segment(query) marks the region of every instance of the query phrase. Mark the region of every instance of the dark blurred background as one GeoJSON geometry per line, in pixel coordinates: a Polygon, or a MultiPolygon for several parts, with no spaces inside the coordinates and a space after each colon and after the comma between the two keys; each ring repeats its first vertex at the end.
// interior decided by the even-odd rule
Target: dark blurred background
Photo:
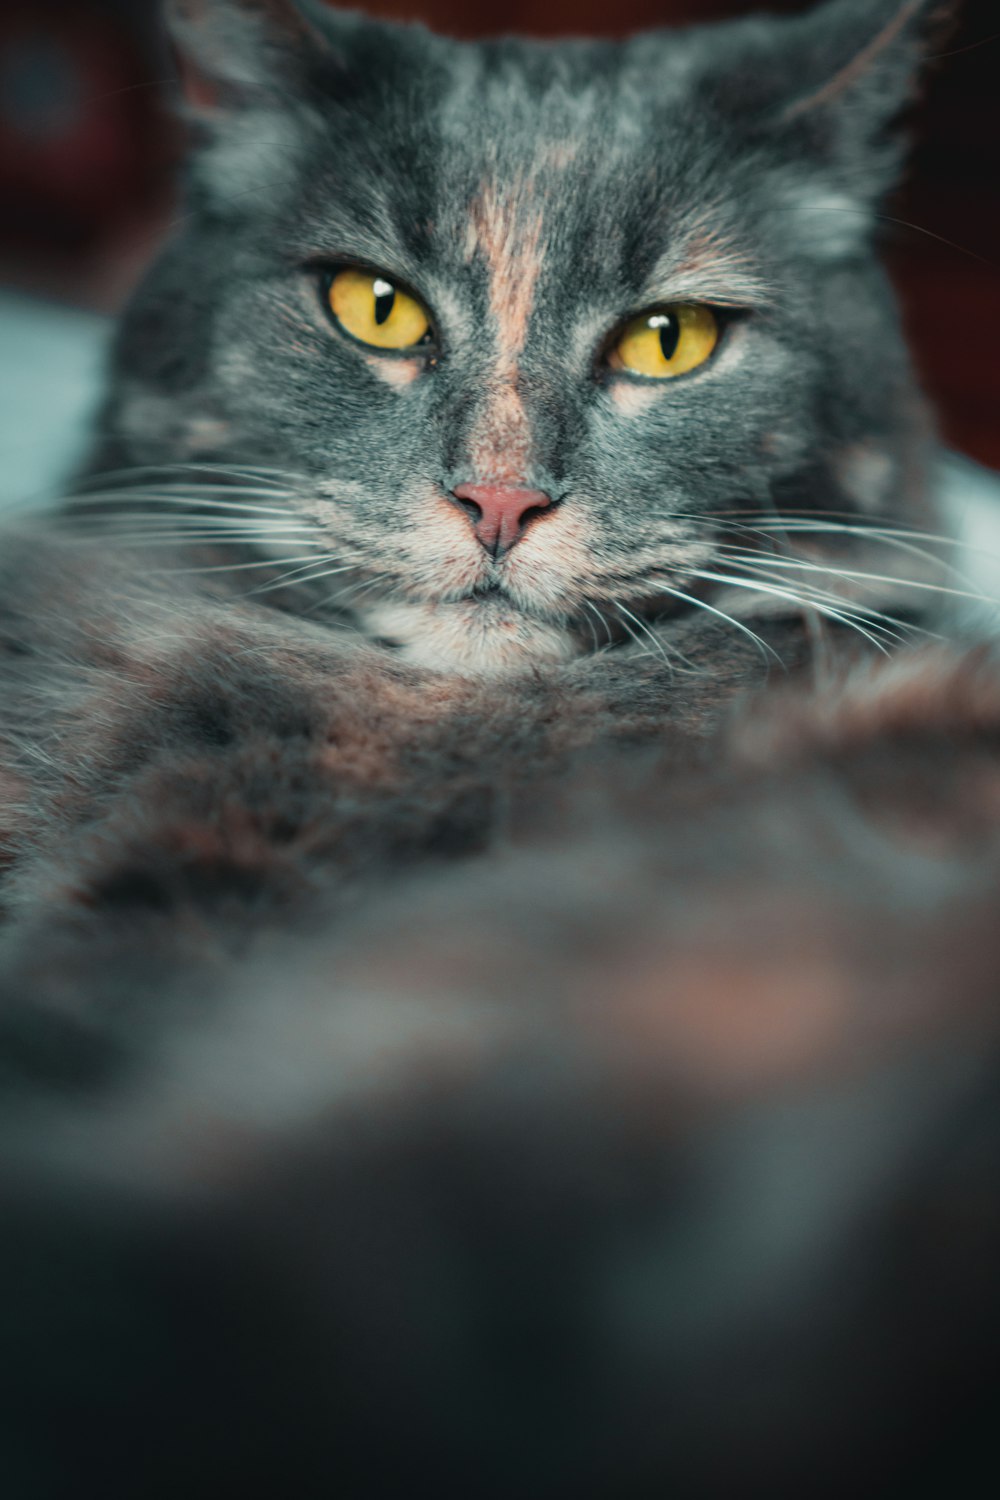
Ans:
{"type": "MultiPolygon", "coordinates": [[[[173,174],[182,141],[170,115],[170,63],[158,28],[156,0],[4,0],[0,26],[0,283],[87,308],[112,310],[120,305],[170,219],[173,174]]],[[[921,139],[909,182],[890,212],[902,223],[886,224],[886,251],[901,291],[926,385],[938,404],[948,441],[975,458],[1000,468],[1000,8],[995,0],[966,0],[962,19],[931,75],[921,116],[921,139]]],[[[425,21],[460,36],[514,30],[541,35],[618,33],[658,24],[707,20],[763,7],[752,0],[624,0],[611,7],[603,0],[483,0],[473,13],[463,0],[372,0],[361,7],[375,14],[425,21]]],[[[770,10],[806,9],[808,0],[770,0],[770,10]]]]}

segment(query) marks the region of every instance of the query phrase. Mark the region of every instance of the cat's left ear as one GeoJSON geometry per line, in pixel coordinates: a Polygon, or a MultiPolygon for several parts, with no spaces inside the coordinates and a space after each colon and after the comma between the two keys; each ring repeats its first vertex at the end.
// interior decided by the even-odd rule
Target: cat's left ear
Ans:
{"type": "Polygon", "coordinates": [[[903,111],[914,100],[926,61],[941,45],[957,7],[956,0],[829,0],[817,9],[796,18],[745,23],[749,52],[724,81],[727,108],[736,109],[752,134],[783,138],[802,159],[822,162],[853,184],[859,195],[874,200],[895,184],[905,145],[895,128],[903,111]]]}
{"type": "Polygon", "coordinates": [[[913,95],[933,37],[942,37],[957,8],[948,0],[834,0],[806,19],[812,30],[810,56],[793,99],[786,104],[782,117],[787,120],[828,112],[843,114],[842,124],[855,125],[863,132],[888,125],[913,95]]]}

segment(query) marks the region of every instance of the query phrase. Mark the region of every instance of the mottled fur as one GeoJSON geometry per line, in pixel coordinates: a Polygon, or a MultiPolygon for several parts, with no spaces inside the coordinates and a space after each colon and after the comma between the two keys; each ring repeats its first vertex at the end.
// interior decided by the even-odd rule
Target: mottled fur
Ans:
{"type": "MultiPolygon", "coordinates": [[[[357,693],[393,697],[368,666],[354,677],[339,717],[365,748],[362,764],[291,716],[286,683],[261,674],[253,752],[208,745],[212,714],[233,708],[224,687],[186,723],[189,742],[132,772],[128,796],[60,840],[6,949],[1,1037],[6,1089],[5,1207],[4,1446],[16,1496],[304,1495],[401,1496],[426,1471],[443,1495],[650,1496],[672,1486],[692,1496],[903,1493],[980,1476],[990,1458],[998,1324],[996,897],[1000,886],[1000,671],[986,656],[928,660],[918,715],[899,712],[896,667],[874,667],[818,694],[791,688],[693,757],[636,749],[545,775],[502,804],[478,778],[500,725],[467,702],[455,720],[478,764],[456,754],[451,788],[421,773],[420,734],[449,721],[423,699],[403,796],[377,728],[356,714],[357,693]],[[889,703],[858,724],[856,702],[889,703]]],[[[503,745],[505,763],[540,744],[530,711],[503,745]]]]}
{"type": "Polygon", "coordinates": [[[873,252],[875,214],[897,171],[899,148],[889,128],[905,102],[931,7],[837,3],[783,27],[760,19],[611,43],[546,44],[507,40],[472,46],[311,6],[305,33],[286,8],[230,4],[178,5],[180,43],[214,82],[181,230],[166,248],[122,325],[98,466],[229,461],[275,465],[288,473],[287,514],[303,524],[303,547],[340,564],[336,605],[418,665],[505,673],[586,650],[601,619],[620,637],[622,608],[645,619],[670,612],[714,556],[729,512],[823,511],[927,521],[921,474],[928,429],[886,281],[873,252]],[[365,261],[412,287],[433,310],[437,348],[429,360],[373,356],[336,332],[321,307],[320,266],[365,261]],[[601,363],[610,336],[629,314],[678,298],[730,309],[718,356],[692,378],[650,387],[613,374],[601,363]],[[558,501],[505,557],[484,555],[451,490],[487,480],[545,492],[558,501]],[[885,45],[866,54],[883,12],[899,21],[885,45]],[[860,56],[866,64],[827,98],[822,89],[860,56]],[[857,485],[859,451],[878,482],[857,485]]]}
{"type": "Polygon", "coordinates": [[[619,44],[456,43],[280,0],[174,0],[202,142],[191,169],[190,212],[123,321],[94,470],[56,520],[6,537],[0,565],[0,1277],[0,1445],[5,1500],[221,1500],[228,1495],[381,1500],[432,1487],[439,1496],[576,1500],[970,1492],[993,1448],[1000,1246],[996,899],[1000,893],[1000,668],[994,648],[901,644],[955,578],[927,554],[921,407],[872,242],[872,212],[899,168],[892,134],[933,6],[840,0],[797,22],[758,20],[619,44]],[[341,256],[391,268],[432,303],[443,338],[430,363],[360,352],[324,321],[310,261],[341,256]],[[604,340],[629,312],[683,294],[738,312],[716,362],[667,390],[613,382],[598,362],[604,340]],[[448,490],[500,477],[559,497],[504,559],[486,557],[448,490]]]}

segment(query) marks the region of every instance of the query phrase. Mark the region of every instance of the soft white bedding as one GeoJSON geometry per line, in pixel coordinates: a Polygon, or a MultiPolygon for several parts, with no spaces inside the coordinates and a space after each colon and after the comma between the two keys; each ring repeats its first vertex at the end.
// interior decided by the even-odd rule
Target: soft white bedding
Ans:
{"type": "MultiPolygon", "coordinates": [[[[109,319],[0,291],[0,513],[32,504],[53,492],[78,459],[99,396],[102,370],[112,326],[109,319]]],[[[956,455],[943,453],[939,467],[940,494],[948,522],[962,546],[955,563],[969,581],[963,587],[997,601],[997,606],[981,606],[975,612],[980,622],[990,621],[1000,631],[1000,476],[956,455]]]]}
{"type": "Polygon", "coordinates": [[[101,387],[101,374],[111,327],[109,319],[0,291],[0,510],[27,504],[51,492],[77,460],[101,387]]]}

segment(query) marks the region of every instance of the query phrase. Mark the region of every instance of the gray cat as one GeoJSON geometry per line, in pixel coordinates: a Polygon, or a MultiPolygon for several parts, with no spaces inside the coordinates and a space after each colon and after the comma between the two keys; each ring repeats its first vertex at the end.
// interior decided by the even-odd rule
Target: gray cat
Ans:
{"type": "Polygon", "coordinates": [[[872,241],[877,209],[897,176],[900,148],[889,129],[906,102],[931,6],[846,2],[784,25],[757,19],[721,27],[643,36],[623,44],[498,42],[473,47],[309,5],[173,5],[176,35],[194,63],[203,143],[192,162],[188,213],[122,324],[100,467],[188,463],[266,467],[245,510],[199,510],[297,562],[365,630],[418,666],[494,672],[567,661],[687,604],[706,587],[737,602],[789,607],[810,596],[817,619],[836,614],[838,581],[759,556],[756,529],[781,517],[921,522],[927,420],[872,241]]]}
{"type": "Polygon", "coordinates": [[[4,1106],[0,1431],[9,1497],[342,1496],[622,1497],[963,1492],[992,1452],[998,1314],[996,899],[1000,886],[1000,680],[991,651],[925,643],[955,591],[924,491],[930,429],[873,244],[878,211],[900,170],[899,119],[934,27],[934,4],[838,0],[799,20],[759,19],[621,42],[463,44],[286,0],[177,0],[169,6],[197,136],[183,218],[122,323],[93,464],[55,518],[6,544],[0,567],[0,1069],[4,1106]]]}

